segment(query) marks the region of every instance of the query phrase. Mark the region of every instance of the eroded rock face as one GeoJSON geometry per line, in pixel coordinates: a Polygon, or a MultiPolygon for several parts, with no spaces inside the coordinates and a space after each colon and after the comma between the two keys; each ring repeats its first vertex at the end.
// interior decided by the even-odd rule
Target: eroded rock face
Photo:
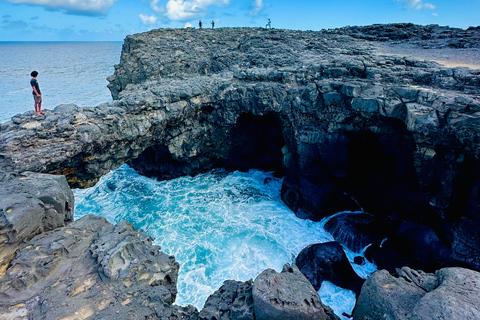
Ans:
{"type": "Polygon", "coordinates": [[[37,173],[27,172],[17,175],[10,174],[0,171],[0,278],[2,277],[10,263],[16,250],[36,235],[65,225],[73,220],[74,196],[67,183],[65,177],[37,173]]]}
{"type": "Polygon", "coordinates": [[[278,273],[272,269],[264,270],[252,283],[252,280],[244,282],[228,280],[213,294],[207,300],[204,307],[199,315],[201,319],[210,320],[258,320],[263,319],[267,320],[280,319],[284,320],[293,319],[297,320],[304,319],[339,319],[328,306],[324,306],[314,288],[297,267],[286,264],[283,268],[282,272],[278,273]]]}
{"type": "Polygon", "coordinates": [[[199,317],[202,319],[214,320],[212,319],[223,320],[255,320],[254,311],[254,306],[252,294],[252,280],[244,282],[231,280],[227,280],[215,293],[209,296],[204,306],[200,312],[199,317]]]}
{"type": "Polygon", "coordinates": [[[152,239],[144,233],[135,231],[133,227],[124,221],[114,227],[103,218],[86,216],[66,226],[37,236],[18,250],[5,274],[0,280],[0,313],[7,319],[13,319],[17,316],[34,319],[87,318],[94,315],[100,319],[117,319],[120,313],[123,319],[154,318],[165,318],[182,310],[172,306],[176,295],[176,284],[179,266],[173,257],[162,253],[158,247],[151,244],[152,239]]]}
{"type": "Polygon", "coordinates": [[[264,271],[255,279],[252,289],[255,317],[257,320],[280,319],[290,320],[313,319],[339,319],[330,308],[323,305],[317,293],[309,282],[296,266],[291,266],[287,264],[283,267],[282,273],[278,273],[270,268],[264,271]]]}
{"type": "Polygon", "coordinates": [[[376,272],[369,277],[363,287],[353,312],[354,319],[395,319],[399,320],[408,319],[475,319],[480,318],[480,308],[479,289],[480,273],[472,270],[461,268],[448,268],[442,269],[433,274],[413,270],[405,267],[397,271],[395,276],[384,270],[376,272]]]}
{"type": "MultiPolygon", "coordinates": [[[[378,54],[376,40],[385,40],[381,33],[406,34],[408,39],[417,39],[418,26],[397,25],[318,32],[237,28],[206,30],[161,29],[126,37],[120,63],[109,80],[114,102],[93,108],[64,105],[47,112],[44,119],[19,114],[0,126],[0,168],[21,173],[26,170],[64,174],[72,186],[89,187],[102,175],[126,162],[141,172],[162,179],[197,173],[221,166],[234,170],[255,166],[285,174],[281,197],[299,216],[317,220],[339,211],[363,209],[375,216],[423,224],[433,229],[440,241],[453,250],[452,257],[480,271],[477,234],[480,230],[480,182],[479,151],[478,147],[480,102],[478,97],[480,71],[463,68],[447,68],[433,62],[378,54]],[[356,36],[363,31],[368,37],[356,36]]],[[[449,38],[468,43],[477,40],[479,30],[462,31],[448,28],[449,38]]],[[[440,35],[446,30],[433,28],[433,33],[440,35]]]]}

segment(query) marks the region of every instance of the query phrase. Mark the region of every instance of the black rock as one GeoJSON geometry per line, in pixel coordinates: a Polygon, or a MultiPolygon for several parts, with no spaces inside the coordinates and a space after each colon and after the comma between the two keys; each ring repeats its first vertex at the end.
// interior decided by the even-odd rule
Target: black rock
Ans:
{"type": "Polygon", "coordinates": [[[329,243],[314,244],[307,247],[300,252],[296,258],[295,263],[299,269],[309,280],[317,291],[320,289],[323,281],[329,281],[340,287],[354,291],[358,295],[364,280],[356,274],[347,258],[341,245],[337,242],[327,242],[329,243]]]}

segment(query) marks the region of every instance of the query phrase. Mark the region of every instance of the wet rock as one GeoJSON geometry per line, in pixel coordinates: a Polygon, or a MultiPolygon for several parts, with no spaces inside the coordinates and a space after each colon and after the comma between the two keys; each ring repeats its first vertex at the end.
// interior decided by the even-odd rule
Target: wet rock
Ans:
{"type": "Polygon", "coordinates": [[[340,287],[354,291],[358,296],[364,280],[357,275],[353,269],[341,245],[337,242],[328,242],[326,243],[316,244],[310,245],[301,251],[296,258],[295,264],[299,269],[312,284],[316,291],[320,290],[323,281],[328,281],[340,287]]]}
{"type": "Polygon", "coordinates": [[[378,246],[381,242],[389,233],[381,222],[372,215],[364,212],[342,212],[329,217],[325,224],[325,230],[329,232],[334,238],[338,242],[342,245],[355,252],[359,253],[368,246],[372,244],[377,244],[378,246]]]}

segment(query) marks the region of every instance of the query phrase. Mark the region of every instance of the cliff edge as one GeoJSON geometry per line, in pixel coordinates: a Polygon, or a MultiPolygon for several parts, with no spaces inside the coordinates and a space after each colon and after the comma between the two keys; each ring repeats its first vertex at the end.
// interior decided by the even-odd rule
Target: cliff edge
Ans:
{"type": "Polygon", "coordinates": [[[33,117],[28,112],[0,125],[0,168],[6,172],[19,173],[30,171],[65,175],[72,187],[92,186],[102,175],[126,162],[140,173],[162,179],[168,179],[221,167],[231,170],[245,170],[252,168],[271,170],[284,177],[282,199],[300,217],[318,220],[342,210],[364,210],[370,217],[360,222],[347,216],[339,225],[347,225],[361,234],[374,234],[376,240],[367,256],[377,262],[380,268],[394,269],[407,265],[430,272],[443,267],[464,266],[480,271],[479,241],[477,236],[480,230],[480,168],[478,143],[480,130],[480,70],[446,65],[399,54],[408,46],[425,54],[424,50],[468,50],[478,54],[479,28],[463,30],[438,27],[397,24],[318,31],[269,30],[245,28],[217,29],[161,29],[126,37],[119,65],[115,65],[115,74],[108,79],[114,101],[94,108],[62,105],[40,117],[33,117]],[[386,50],[386,46],[397,49],[395,56],[386,50]]]}

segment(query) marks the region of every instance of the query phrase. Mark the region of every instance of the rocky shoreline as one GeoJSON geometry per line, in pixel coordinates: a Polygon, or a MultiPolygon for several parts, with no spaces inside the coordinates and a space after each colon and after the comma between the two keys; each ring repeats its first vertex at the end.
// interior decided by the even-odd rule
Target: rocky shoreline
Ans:
{"type": "Polygon", "coordinates": [[[480,185],[479,139],[480,127],[480,69],[444,66],[435,62],[382,53],[382,46],[404,44],[430,49],[477,50],[480,30],[401,24],[343,28],[318,32],[238,28],[210,30],[162,29],[126,37],[121,59],[109,81],[114,102],[91,108],[64,104],[38,118],[28,112],[0,125],[0,274],[0,313],[4,318],[61,319],[157,318],[166,319],[336,319],[332,311],[323,305],[311,284],[336,278],[359,293],[354,319],[371,319],[382,313],[396,319],[468,318],[479,314],[476,289],[479,277],[480,185]],[[100,218],[86,217],[72,223],[74,200],[69,187],[91,187],[101,176],[127,162],[140,173],[162,179],[203,172],[220,166],[230,170],[265,169],[284,177],[282,199],[299,217],[319,220],[339,211],[363,209],[364,216],[344,214],[329,221],[329,230],[340,244],[354,250],[362,241],[372,244],[365,255],[382,269],[363,284],[329,264],[333,270],[318,275],[321,264],[340,259],[333,247],[302,253],[304,267],[286,265],[281,274],[269,269],[249,283],[227,281],[207,302],[203,310],[174,306],[178,263],[150,243],[152,239],[123,222],[115,227],[100,218]],[[339,230],[348,230],[353,238],[344,238],[339,230]],[[386,295],[380,288],[392,288],[386,295]]]}

